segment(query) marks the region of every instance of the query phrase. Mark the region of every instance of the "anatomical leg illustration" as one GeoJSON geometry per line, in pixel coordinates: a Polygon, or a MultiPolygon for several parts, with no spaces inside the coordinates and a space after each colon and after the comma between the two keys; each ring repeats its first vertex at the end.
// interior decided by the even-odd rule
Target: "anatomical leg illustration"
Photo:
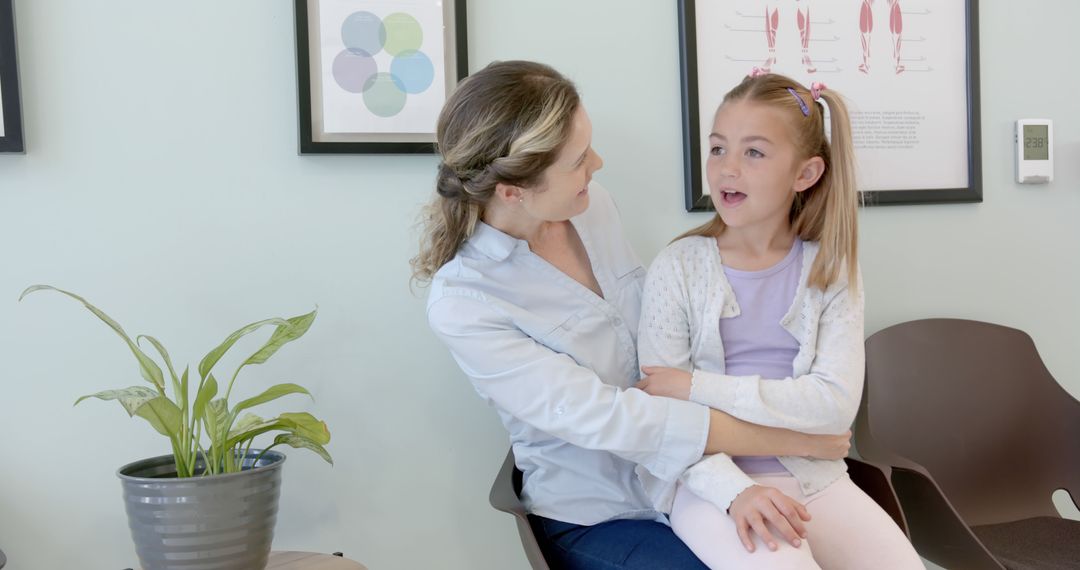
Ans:
{"type": "MultiPolygon", "coordinates": [[[[857,68],[862,72],[868,74],[870,70],[871,51],[870,46],[874,26],[872,6],[875,0],[861,0],[859,20],[859,27],[862,50],[862,61],[857,68]]],[[[900,74],[905,70],[905,66],[901,63],[901,51],[903,31],[903,16],[900,5],[899,0],[887,0],[889,11],[889,25],[892,47],[893,67],[896,74],[900,74]]]]}

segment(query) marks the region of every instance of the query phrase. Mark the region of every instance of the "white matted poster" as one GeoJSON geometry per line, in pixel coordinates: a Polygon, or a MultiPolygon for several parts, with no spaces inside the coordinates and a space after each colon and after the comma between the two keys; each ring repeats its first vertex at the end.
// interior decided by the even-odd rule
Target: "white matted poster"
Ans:
{"type": "Polygon", "coordinates": [[[432,152],[438,114],[449,94],[468,68],[465,62],[465,0],[299,0],[297,6],[297,41],[301,118],[301,152],[432,152]]]}
{"type": "Polygon", "coordinates": [[[680,1],[683,49],[684,101],[695,121],[687,126],[687,147],[698,153],[692,172],[688,171],[688,205],[698,209],[708,201],[708,188],[703,187],[705,153],[715,111],[725,94],[755,68],[786,75],[807,86],[818,81],[845,96],[851,118],[860,190],[871,193],[868,203],[908,203],[982,200],[978,167],[978,134],[975,0],[684,0],[680,1]]]}

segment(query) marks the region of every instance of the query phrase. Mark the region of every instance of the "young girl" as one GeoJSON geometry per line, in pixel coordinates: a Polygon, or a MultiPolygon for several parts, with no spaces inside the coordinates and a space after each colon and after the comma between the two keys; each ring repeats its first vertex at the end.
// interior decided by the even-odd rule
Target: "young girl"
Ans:
{"type": "MultiPolygon", "coordinates": [[[[864,370],[863,335],[863,295],[857,262],[857,201],[848,113],[839,95],[816,83],[809,90],[785,76],[755,73],[727,94],[715,116],[706,174],[717,217],[684,235],[662,251],[650,268],[645,286],[639,336],[639,358],[647,377],[637,386],[649,393],[699,402],[749,422],[810,433],[841,433],[851,425],[860,401],[864,370]],[[824,102],[829,108],[831,139],[826,135],[824,102]]],[[[674,492],[671,519],[674,530],[710,568],[859,569],[923,569],[920,559],[893,520],[847,478],[844,461],[794,457],[733,457],[716,453],[687,470],[674,492]]]]}

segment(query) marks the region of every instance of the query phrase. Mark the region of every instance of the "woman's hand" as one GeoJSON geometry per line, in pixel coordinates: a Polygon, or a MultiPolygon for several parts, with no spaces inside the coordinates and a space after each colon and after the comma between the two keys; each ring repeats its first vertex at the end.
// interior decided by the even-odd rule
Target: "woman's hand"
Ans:
{"type": "Polygon", "coordinates": [[[731,504],[728,510],[736,525],[737,531],[746,549],[750,552],[755,552],[755,547],[751,532],[756,533],[772,552],[778,548],[775,540],[765,523],[770,524],[797,549],[801,544],[800,538],[807,537],[804,522],[812,519],[805,506],[772,487],[754,485],[741,492],[731,504]]]}
{"type": "Polygon", "coordinates": [[[688,372],[674,368],[645,366],[641,368],[646,377],[638,382],[635,387],[644,391],[653,396],[662,396],[684,400],[689,400],[692,382],[692,375],[688,372]]]}
{"type": "Polygon", "coordinates": [[[853,433],[849,430],[843,434],[837,435],[806,435],[807,440],[805,456],[822,459],[838,460],[847,457],[850,447],[850,441],[853,433]]]}

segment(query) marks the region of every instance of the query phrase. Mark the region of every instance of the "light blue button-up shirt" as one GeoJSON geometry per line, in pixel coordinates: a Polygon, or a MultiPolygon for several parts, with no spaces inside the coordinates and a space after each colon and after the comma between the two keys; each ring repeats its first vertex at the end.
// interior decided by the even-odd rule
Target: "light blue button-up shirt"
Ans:
{"type": "Polygon", "coordinates": [[[700,404],[652,396],[631,387],[639,378],[636,343],[644,269],[625,239],[616,207],[605,190],[593,183],[588,210],[571,220],[587,251],[596,278],[604,294],[602,298],[530,251],[528,244],[481,222],[456,256],[433,277],[428,304],[428,321],[482,398],[495,408],[509,433],[517,466],[524,474],[522,499],[528,512],[566,522],[589,525],[616,518],[665,519],[655,510],[634,470],[640,464],[651,476],[673,483],[686,468],[701,458],[708,433],[708,409],[700,404]]]}

